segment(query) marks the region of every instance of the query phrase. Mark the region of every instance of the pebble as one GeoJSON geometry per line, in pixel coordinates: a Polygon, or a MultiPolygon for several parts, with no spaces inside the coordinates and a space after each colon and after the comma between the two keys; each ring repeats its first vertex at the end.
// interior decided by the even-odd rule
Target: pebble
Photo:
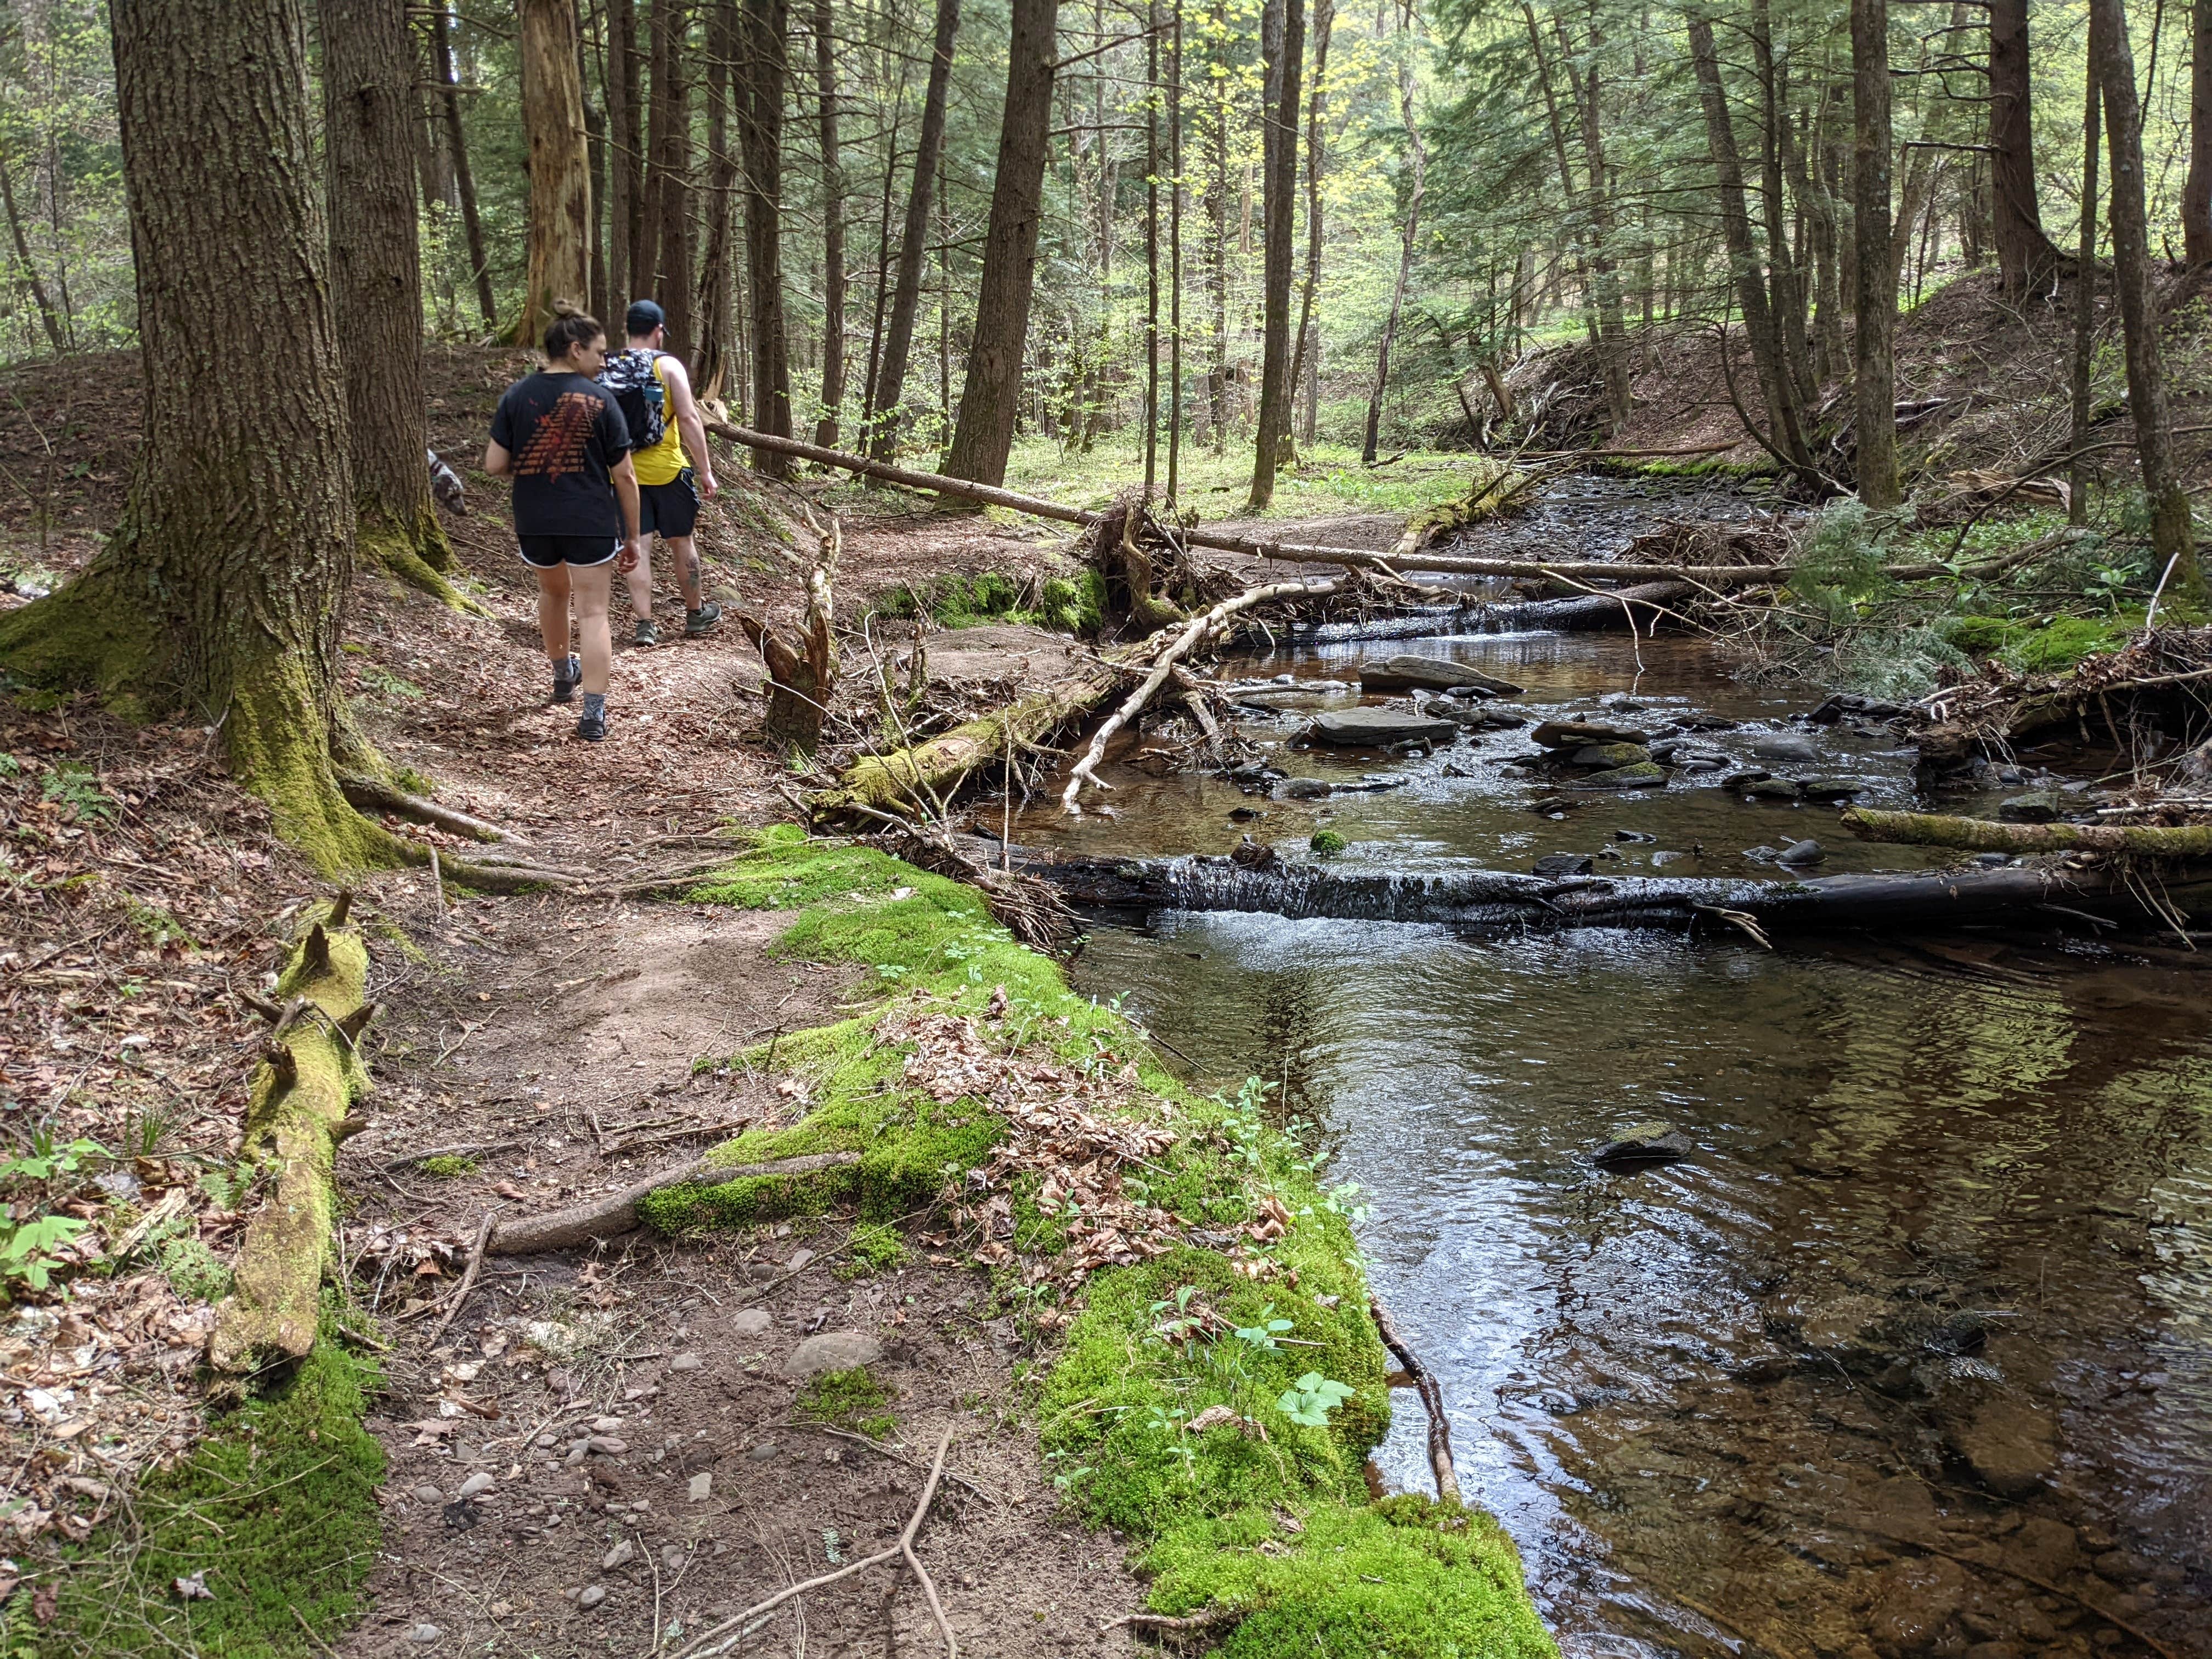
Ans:
{"type": "Polygon", "coordinates": [[[696,1503],[706,1501],[711,1493],[711,1472],[702,1472],[690,1478],[687,1490],[690,1501],[696,1503]]]}
{"type": "Polygon", "coordinates": [[[598,1607],[606,1600],[607,1591],[604,1585],[593,1584],[584,1588],[578,1595],[577,1601],[580,1608],[589,1609],[598,1607]]]}
{"type": "Polygon", "coordinates": [[[593,1419],[590,1426],[592,1432],[601,1434],[617,1433],[623,1425],[623,1419],[611,1415],[603,1415],[593,1419]]]}
{"type": "Polygon", "coordinates": [[[793,1253],[786,1265],[786,1273],[795,1273],[803,1269],[815,1259],[817,1254],[810,1249],[802,1247],[793,1253]]]}
{"type": "Polygon", "coordinates": [[[704,1362],[701,1354],[695,1351],[678,1353],[671,1359],[668,1369],[672,1372],[697,1370],[702,1368],[704,1362]]]}
{"type": "Polygon", "coordinates": [[[588,1450],[608,1455],[617,1455],[627,1450],[627,1443],[617,1437],[601,1435],[594,1435],[588,1437],[586,1443],[588,1450]]]}
{"type": "Polygon", "coordinates": [[[635,1557],[635,1550],[632,1541],[626,1538],[616,1543],[602,1559],[602,1571],[611,1572],[629,1564],[635,1557]]]}
{"type": "Polygon", "coordinates": [[[1807,839],[1787,844],[1778,855],[1778,862],[1784,865],[1808,866],[1823,862],[1828,855],[1817,840],[1807,839]]]}
{"type": "Polygon", "coordinates": [[[436,1486],[425,1483],[415,1488],[413,1495],[418,1501],[427,1504],[441,1504],[444,1501],[443,1493],[436,1486]]]}
{"type": "Polygon", "coordinates": [[[872,1364],[881,1357],[882,1345],[877,1338],[866,1333],[848,1330],[821,1333],[801,1342],[784,1364],[783,1375],[799,1381],[823,1372],[846,1370],[872,1364]]]}
{"type": "Polygon", "coordinates": [[[769,1313],[764,1310],[745,1310],[734,1314],[730,1322],[730,1329],[734,1335],[743,1338],[754,1338],[765,1335],[771,1327],[772,1322],[769,1313]]]}
{"type": "Polygon", "coordinates": [[[417,1644],[427,1645],[439,1641],[442,1633],[439,1627],[427,1623],[419,1623],[411,1627],[409,1632],[409,1640],[417,1644]]]}
{"type": "Polygon", "coordinates": [[[495,1485],[493,1476],[480,1471],[471,1474],[463,1482],[457,1493],[457,1499],[468,1500],[490,1490],[495,1485]]]}
{"type": "Polygon", "coordinates": [[[764,1462],[777,1455],[778,1448],[775,1443],[769,1441],[761,1443],[748,1449],[745,1455],[749,1461],[764,1462]]]}

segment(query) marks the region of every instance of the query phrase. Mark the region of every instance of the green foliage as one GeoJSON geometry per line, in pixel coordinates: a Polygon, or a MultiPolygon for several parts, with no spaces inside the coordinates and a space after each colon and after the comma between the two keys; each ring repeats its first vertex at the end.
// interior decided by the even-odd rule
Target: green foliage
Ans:
{"type": "Polygon", "coordinates": [[[422,1174],[442,1179],[461,1178],[477,1173],[480,1168],[478,1161],[471,1157],[454,1155],[439,1155],[420,1158],[413,1166],[422,1174]]]}
{"type": "Polygon", "coordinates": [[[895,1419],[882,1409],[892,1402],[892,1395],[863,1366],[820,1375],[801,1392],[793,1409],[800,1418],[852,1428],[874,1439],[883,1439],[896,1429],[895,1419]]]}
{"type": "Polygon", "coordinates": [[[1330,1413],[1352,1396],[1354,1392],[1348,1385],[1322,1377],[1319,1373],[1309,1371],[1299,1376],[1277,1401],[1276,1408],[1294,1421],[1312,1427],[1328,1427],[1330,1413]]]}
{"type": "Polygon", "coordinates": [[[319,1651],[301,1632],[301,1619],[319,1640],[333,1638],[354,1615],[381,1534],[374,1491],[385,1472],[381,1445],[364,1426],[365,1392],[379,1382],[374,1371],[346,1352],[328,1315],[319,1340],[291,1376],[273,1381],[265,1395],[217,1420],[210,1435],[179,1465],[149,1477],[134,1498],[131,1522],[116,1522],[69,1553],[58,1583],[59,1615],[50,1627],[33,1621],[30,1595],[20,1592],[0,1608],[0,1651],[74,1659],[190,1651],[239,1659],[289,1659],[319,1651]],[[180,1599],[172,1584],[198,1574],[213,1599],[180,1599]]]}
{"type": "Polygon", "coordinates": [[[99,787],[96,773],[76,762],[58,762],[42,781],[41,793],[45,799],[60,804],[67,811],[72,821],[82,823],[112,822],[120,803],[99,787]]]}
{"type": "Polygon", "coordinates": [[[41,1294],[51,1287],[54,1273],[67,1263],[63,1250],[88,1231],[90,1224],[82,1218],[54,1213],[46,1206],[67,1195],[77,1176],[89,1162],[110,1160],[112,1154],[98,1142],[82,1139],[60,1143],[47,1128],[33,1129],[28,1152],[0,1161],[0,1303],[23,1291],[41,1294]],[[5,1218],[17,1209],[24,1212],[19,1220],[5,1218]]]}
{"type": "Polygon", "coordinates": [[[1315,831],[1310,840],[1310,849],[1318,856],[1328,858],[1337,856],[1347,849],[1349,843],[1341,834],[1333,829],[1324,829],[1315,831]]]}
{"type": "Polygon", "coordinates": [[[179,1297],[193,1301],[216,1303],[229,1293],[234,1281],[231,1268],[211,1249],[191,1234],[163,1240],[159,1246],[159,1262],[165,1277],[179,1297]]]}

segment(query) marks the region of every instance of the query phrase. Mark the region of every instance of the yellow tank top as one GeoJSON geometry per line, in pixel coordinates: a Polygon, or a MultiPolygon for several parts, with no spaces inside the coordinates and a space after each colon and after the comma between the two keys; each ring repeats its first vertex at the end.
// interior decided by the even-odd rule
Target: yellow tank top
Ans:
{"type": "Polygon", "coordinates": [[[659,441],[651,447],[633,452],[633,462],[638,483],[644,485],[659,485],[673,482],[689,463],[660,366],[665,356],[656,354],[653,370],[663,390],[664,430],[659,441]]]}

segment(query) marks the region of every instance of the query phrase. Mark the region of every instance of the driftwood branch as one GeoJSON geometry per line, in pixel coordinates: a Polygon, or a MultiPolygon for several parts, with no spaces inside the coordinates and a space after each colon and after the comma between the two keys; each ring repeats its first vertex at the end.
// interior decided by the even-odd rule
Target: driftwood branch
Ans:
{"type": "Polygon", "coordinates": [[[867,1557],[791,1586],[697,1634],[668,1659],[686,1659],[708,1644],[793,1599],[876,1565],[897,1559],[914,1571],[924,1586],[948,1649],[948,1659],[958,1659],[957,1644],[944,1614],[932,1580],[913,1553],[913,1542],[933,1504],[941,1480],[952,1431],[949,1426],[943,1433],[921,1497],[899,1538],[890,1546],[867,1557]]]}
{"type": "Polygon", "coordinates": [[[1440,1503],[1456,1504],[1462,1501],[1451,1450],[1449,1420],[1440,1385],[1397,1330],[1379,1299],[1370,1298],[1370,1312],[1382,1341],[1418,1389],[1429,1418],[1427,1451],[1440,1503]]]}
{"type": "Polygon", "coordinates": [[[2116,824],[2014,823],[1947,815],[1851,808],[1842,812],[1842,822],[1861,838],[1871,842],[2025,854],[2077,850],[2127,854],[2159,858],[2212,858],[2212,825],[2163,826],[2126,826],[2116,824]]]}
{"type": "Polygon", "coordinates": [[[1127,1613],[1100,1626],[1100,1633],[1123,1627],[1173,1639],[1200,1636],[1224,1629],[1241,1622],[1245,1616],[1243,1609],[1215,1606],[1188,1615],[1168,1615],[1143,1612],[1127,1613]]]}
{"type": "Polygon", "coordinates": [[[1078,811],[1079,793],[1085,781],[1098,782],[1094,773],[1114,732],[1135,716],[1170,676],[1177,661],[1216,631],[1232,615],[1272,599],[1297,597],[1322,597],[1337,591],[1337,582],[1302,580],[1261,585],[1234,596],[1188,623],[1172,642],[1161,651],[1148,675],[1097,731],[1085,756],[1077,763],[1061,795],[1062,810],[1078,811]]]}
{"type": "Polygon", "coordinates": [[[671,1187],[693,1183],[717,1185],[744,1178],[803,1175],[856,1164],[861,1155],[855,1151],[809,1155],[757,1164],[725,1165],[702,1158],[650,1176],[620,1190],[557,1212],[518,1218],[499,1224],[489,1237],[487,1251],[494,1255],[537,1253],[589,1243],[632,1231],[639,1224],[635,1206],[648,1195],[671,1187]]]}

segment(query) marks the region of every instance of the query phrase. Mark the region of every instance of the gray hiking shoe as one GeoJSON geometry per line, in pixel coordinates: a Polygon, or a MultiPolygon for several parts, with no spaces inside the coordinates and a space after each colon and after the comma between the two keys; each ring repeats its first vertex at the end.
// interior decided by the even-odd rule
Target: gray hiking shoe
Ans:
{"type": "Polygon", "coordinates": [[[639,618],[635,624],[634,644],[638,647],[649,647],[658,645],[658,634],[656,623],[649,618],[639,618]]]}
{"type": "Polygon", "coordinates": [[[580,659],[575,653],[570,653],[562,667],[556,668],[554,674],[552,701],[557,704],[572,702],[580,678],[580,659]]]}
{"type": "Polygon", "coordinates": [[[695,637],[707,634],[719,625],[723,615],[720,603],[709,600],[702,604],[699,608],[687,611],[684,630],[687,636],[695,637]]]}

